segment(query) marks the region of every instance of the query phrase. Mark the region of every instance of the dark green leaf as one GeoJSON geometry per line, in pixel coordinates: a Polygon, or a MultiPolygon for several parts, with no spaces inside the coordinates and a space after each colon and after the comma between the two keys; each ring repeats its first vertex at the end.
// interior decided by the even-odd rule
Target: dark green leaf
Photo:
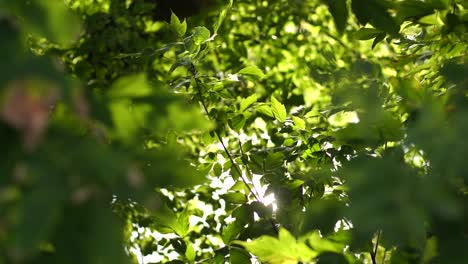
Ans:
{"type": "Polygon", "coordinates": [[[239,248],[231,247],[230,250],[229,264],[250,264],[251,262],[251,257],[248,251],[239,248]]]}
{"type": "Polygon", "coordinates": [[[225,200],[230,203],[241,204],[245,203],[247,200],[247,198],[245,194],[238,192],[228,192],[230,193],[223,194],[222,197],[225,200]]]}
{"type": "Polygon", "coordinates": [[[346,0],[324,0],[328,7],[331,14],[332,14],[335,24],[336,27],[339,32],[343,32],[346,26],[347,21],[348,17],[348,10],[346,0]]]}
{"type": "Polygon", "coordinates": [[[353,34],[354,38],[361,40],[366,40],[378,37],[379,36],[383,33],[385,37],[385,33],[384,33],[380,30],[372,28],[362,28],[353,34]]]}

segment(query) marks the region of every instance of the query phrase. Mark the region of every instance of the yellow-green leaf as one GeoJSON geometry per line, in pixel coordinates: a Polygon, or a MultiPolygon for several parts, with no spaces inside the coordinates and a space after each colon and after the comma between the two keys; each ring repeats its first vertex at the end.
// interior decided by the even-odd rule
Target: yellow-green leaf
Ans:
{"type": "Polygon", "coordinates": [[[286,120],[287,114],[285,106],[281,103],[274,97],[271,97],[271,109],[273,113],[274,116],[278,121],[283,122],[286,120]]]}
{"type": "Polygon", "coordinates": [[[251,105],[257,101],[257,96],[258,95],[254,94],[250,96],[241,100],[240,107],[240,112],[243,112],[245,110],[251,105]]]}
{"type": "Polygon", "coordinates": [[[187,24],[185,18],[183,22],[180,22],[180,20],[177,16],[177,15],[172,12],[171,14],[171,18],[170,23],[175,32],[181,37],[185,34],[187,28],[187,24]]]}
{"type": "Polygon", "coordinates": [[[293,116],[292,118],[295,126],[296,126],[301,129],[305,129],[306,128],[306,124],[304,120],[303,119],[299,117],[293,116]]]}
{"type": "Polygon", "coordinates": [[[257,66],[253,65],[254,66],[249,66],[242,69],[238,72],[238,74],[247,75],[257,77],[259,78],[263,78],[265,75],[262,70],[260,70],[257,66]]]}

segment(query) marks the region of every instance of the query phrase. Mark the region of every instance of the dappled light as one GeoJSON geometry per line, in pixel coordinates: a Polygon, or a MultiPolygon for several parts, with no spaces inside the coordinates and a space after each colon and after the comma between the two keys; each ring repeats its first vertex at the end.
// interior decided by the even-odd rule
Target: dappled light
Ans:
{"type": "Polygon", "coordinates": [[[0,264],[56,263],[61,264],[203,264],[316,264],[407,264],[468,264],[468,172],[466,168],[468,124],[468,4],[462,0],[134,0],[0,0],[0,144],[3,156],[0,162],[0,264]]]}

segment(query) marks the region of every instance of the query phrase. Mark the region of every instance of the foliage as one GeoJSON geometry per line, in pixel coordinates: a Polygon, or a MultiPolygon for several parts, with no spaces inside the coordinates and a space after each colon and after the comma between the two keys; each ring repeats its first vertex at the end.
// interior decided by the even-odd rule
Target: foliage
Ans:
{"type": "Polygon", "coordinates": [[[0,138],[4,157],[0,163],[0,263],[380,263],[466,263],[468,259],[468,174],[464,162],[468,150],[467,49],[468,4],[461,0],[351,0],[265,1],[253,0],[223,1],[197,16],[183,19],[173,12],[167,22],[155,20],[159,2],[143,0],[75,0],[59,1],[32,0],[28,1],[0,1],[1,68],[0,83],[0,138]]]}

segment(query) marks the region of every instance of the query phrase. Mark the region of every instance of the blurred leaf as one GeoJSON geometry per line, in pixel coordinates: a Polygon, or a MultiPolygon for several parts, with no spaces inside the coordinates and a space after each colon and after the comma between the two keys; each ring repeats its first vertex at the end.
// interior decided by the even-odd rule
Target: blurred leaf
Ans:
{"type": "Polygon", "coordinates": [[[374,0],[352,0],[352,9],[358,20],[360,24],[364,25],[367,23],[369,23],[375,27],[375,28],[380,29],[392,35],[397,35],[399,31],[399,25],[395,21],[393,17],[389,14],[388,9],[384,1],[374,0]]]}
{"type": "Polygon", "coordinates": [[[257,96],[258,95],[254,94],[250,96],[241,100],[239,111],[242,112],[244,111],[250,106],[257,101],[257,96]]]}
{"type": "Polygon", "coordinates": [[[357,39],[362,40],[366,40],[378,37],[379,36],[382,34],[382,31],[377,29],[371,28],[361,28],[356,32],[352,35],[357,39]]]}
{"type": "Polygon", "coordinates": [[[192,244],[191,243],[187,243],[187,248],[185,254],[185,255],[190,262],[193,262],[195,260],[196,254],[195,250],[192,244]]]}
{"type": "Polygon", "coordinates": [[[348,10],[346,2],[346,0],[324,0],[327,5],[333,17],[335,24],[336,27],[339,32],[343,32],[346,26],[347,21],[348,17],[348,10]]]}
{"type": "Polygon", "coordinates": [[[230,193],[223,194],[222,197],[225,200],[230,203],[241,204],[246,202],[247,200],[247,198],[245,194],[238,192],[228,192],[230,193]]]}
{"type": "Polygon", "coordinates": [[[305,129],[306,128],[306,124],[304,120],[298,117],[294,116],[292,116],[293,121],[296,126],[301,129],[305,129]]]}
{"type": "Polygon", "coordinates": [[[44,37],[59,44],[68,46],[78,37],[80,26],[78,16],[68,9],[64,2],[56,3],[54,1],[40,0],[32,0],[30,1],[10,1],[7,3],[0,3],[0,7],[5,10],[7,14],[19,16],[21,23],[29,33],[31,33],[36,37],[44,37]]]}
{"type": "Polygon", "coordinates": [[[242,226],[235,222],[232,222],[225,227],[222,232],[222,237],[223,241],[225,244],[229,244],[238,237],[238,235],[242,232],[243,228],[242,226]]]}
{"type": "Polygon", "coordinates": [[[200,45],[201,44],[209,39],[211,34],[209,30],[205,27],[199,26],[194,29],[193,38],[193,40],[196,45],[200,45]]]}
{"type": "Polygon", "coordinates": [[[260,70],[257,66],[253,65],[244,68],[239,71],[238,74],[247,75],[259,78],[263,78],[265,75],[262,70],[260,70]]]}
{"type": "Polygon", "coordinates": [[[222,173],[222,168],[221,164],[217,163],[216,162],[213,168],[213,169],[215,176],[219,177],[222,173]]]}

